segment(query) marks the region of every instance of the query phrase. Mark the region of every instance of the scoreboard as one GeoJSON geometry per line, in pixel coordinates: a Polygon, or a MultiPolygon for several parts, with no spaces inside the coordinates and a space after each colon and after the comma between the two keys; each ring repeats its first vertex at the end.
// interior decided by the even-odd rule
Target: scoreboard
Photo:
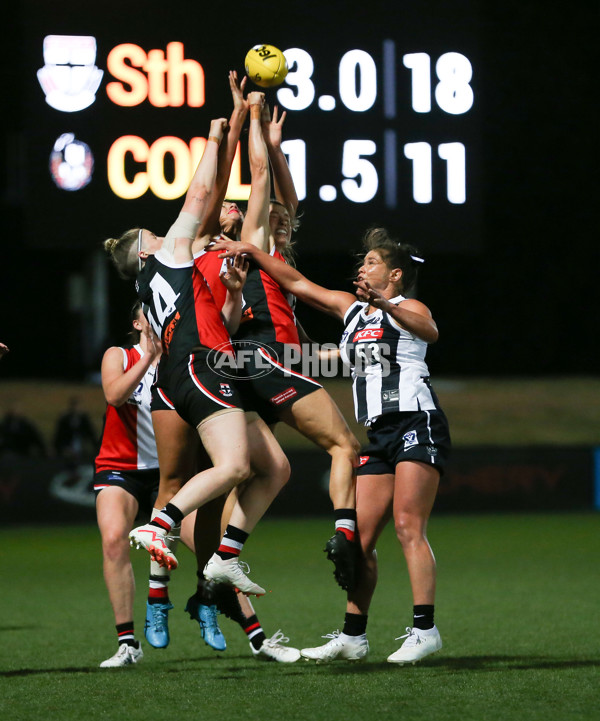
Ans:
{"type": "MultiPolygon", "coordinates": [[[[456,4],[464,14],[451,23],[452,3],[413,7],[399,24],[380,14],[370,23],[346,17],[335,24],[295,18],[275,30],[238,18],[225,43],[221,32],[198,31],[198,22],[161,21],[134,23],[127,15],[110,23],[94,14],[66,23],[47,8],[25,27],[25,138],[27,165],[27,243],[39,246],[97,248],[102,239],[140,224],[163,235],[177,215],[193,170],[202,154],[211,117],[228,117],[232,107],[226,72],[234,68],[241,78],[246,50],[260,41],[278,46],[286,56],[289,72],[282,86],[266,90],[267,102],[287,111],[283,146],[300,200],[301,226],[297,236],[304,254],[355,248],[364,228],[381,224],[397,237],[414,243],[425,253],[477,253],[481,246],[481,75],[475,2],[456,4]]],[[[231,175],[228,197],[243,203],[249,196],[246,136],[242,136],[231,175]]]]}

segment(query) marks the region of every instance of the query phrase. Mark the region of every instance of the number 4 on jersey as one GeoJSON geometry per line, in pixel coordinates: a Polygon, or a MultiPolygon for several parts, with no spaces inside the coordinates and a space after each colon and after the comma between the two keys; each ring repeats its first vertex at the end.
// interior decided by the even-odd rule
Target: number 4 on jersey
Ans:
{"type": "Polygon", "coordinates": [[[150,283],[150,287],[153,293],[153,300],[152,307],[148,314],[148,320],[159,337],[161,337],[166,319],[174,313],[176,309],[176,301],[180,296],[158,272],[153,277],[150,283]]]}

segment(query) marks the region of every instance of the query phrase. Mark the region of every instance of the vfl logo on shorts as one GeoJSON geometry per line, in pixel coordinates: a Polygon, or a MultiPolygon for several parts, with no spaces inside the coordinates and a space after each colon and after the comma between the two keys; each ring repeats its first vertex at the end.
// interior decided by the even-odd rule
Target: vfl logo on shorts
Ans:
{"type": "Polygon", "coordinates": [[[404,442],[404,451],[406,451],[412,447],[418,445],[417,431],[413,430],[404,434],[402,438],[404,442]]]}
{"type": "Polygon", "coordinates": [[[437,456],[438,452],[438,450],[435,446],[431,446],[431,445],[427,447],[427,451],[429,455],[433,457],[437,456]]]}
{"type": "Polygon", "coordinates": [[[365,465],[368,461],[370,457],[371,456],[359,456],[358,468],[359,467],[361,467],[365,465]]]}
{"type": "Polygon", "coordinates": [[[107,480],[111,481],[115,481],[122,482],[123,480],[120,474],[116,472],[112,473],[108,476],[107,480]]]}
{"type": "Polygon", "coordinates": [[[220,383],[220,388],[219,392],[222,396],[227,397],[231,397],[233,394],[231,387],[228,383],[220,383]]]}

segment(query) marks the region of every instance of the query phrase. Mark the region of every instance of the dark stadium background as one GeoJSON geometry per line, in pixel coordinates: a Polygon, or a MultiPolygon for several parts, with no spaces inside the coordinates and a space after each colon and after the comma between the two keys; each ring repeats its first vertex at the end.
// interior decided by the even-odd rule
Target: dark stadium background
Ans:
{"type": "MultiPolygon", "coordinates": [[[[538,375],[595,374],[598,369],[595,330],[597,319],[598,209],[597,96],[597,17],[592,3],[491,3],[467,1],[411,3],[412,11],[446,26],[451,17],[458,37],[466,29],[477,36],[479,64],[475,69],[481,138],[480,234],[471,253],[429,252],[419,286],[419,297],[430,306],[441,330],[441,341],[430,350],[429,362],[436,375],[538,375]]],[[[26,90],[36,68],[25,67],[29,38],[35,33],[100,34],[103,28],[118,26],[125,42],[136,27],[158,47],[177,36],[177,28],[195,24],[203,43],[210,43],[218,57],[228,57],[228,38],[248,38],[248,47],[259,38],[276,44],[279,32],[297,32],[299,47],[307,37],[324,44],[351,26],[368,36],[379,28],[392,38],[408,5],[402,2],[351,4],[308,2],[276,5],[181,3],[175,8],[153,2],[138,4],[56,2],[42,7],[25,1],[7,14],[2,50],[3,126],[2,225],[0,337],[12,350],[2,364],[3,378],[33,377],[83,379],[98,365],[101,354],[86,348],[81,318],[69,312],[65,288],[69,275],[85,269],[90,244],[63,249],[59,229],[69,223],[69,217],[53,217],[53,208],[28,184],[31,149],[27,132],[33,117],[26,90]],[[44,224],[44,238],[31,239],[26,230],[33,215],[44,224]]],[[[304,203],[305,223],[300,232],[300,268],[319,283],[346,288],[353,261],[348,253],[328,253],[302,239],[329,233],[358,240],[360,228],[346,226],[343,213],[331,213],[325,228],[311,219],[311,204],[304,203]]],[[[133,292],[110,273],[110,326],[104,346],[122,341],[126,326],[123,314],[133,292]]],[[[299,314],[310,336],[322,342],[338,339],[339,326],[304,308],[299,314]]],[[[84,232],[96,243],[102,240],[110,224],[97,206],[84,232]]],[[[366,208],[364,226],[379,222],[366,208]]],[[[242,69],[243,58],[236,57],[226,64],[242,69]]],[[[180,201],[175,201],[165,213],[175,217],[180,201]]],[[[389,230],[402,236],[401,223],[389,230]]],[[[228,114],[229,104],[213,114],[228,114]]]]}

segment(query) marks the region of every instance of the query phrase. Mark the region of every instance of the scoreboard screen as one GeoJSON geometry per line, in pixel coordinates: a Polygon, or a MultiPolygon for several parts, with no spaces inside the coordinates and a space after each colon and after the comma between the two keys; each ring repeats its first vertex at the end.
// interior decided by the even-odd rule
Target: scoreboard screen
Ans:
{"type": "MultiPolygon", "coordinates": [[[[314,253],[356,247],[364,228],[383,224],[397,237],[415,243],[424,253],[477,253],[481,246],[481,71],[479,59],[477,3],[420,3],[394,9],[395,19],[382,11],[366,17],[321,8],[319,23],[308,10],[278,23],[240,14],[229,19],[223,14],[213,28],[206,24],[207,13],[199,6],[175,17],[154,1],[138,7],[138,14],[108,2],[102,15],[73,4],[70,15],[25,1],[21,12],[31,12],[31,19],[22,23],[24,67],[23,79],[27,204],[26,241],[35,246],[97,248],[100,241],[139,224],[163,235],[177,215],[193,171],[202,153],[211,118],[228,117],[233,107],[226,73],[233,68],[243,77],[245,52],[256,43],[269,43],[283,50],[290,70],[281,86],[265,90],[268,103],[286,111],[283,146],[300,201],[301,227],[297,235],[303,252],[314,253]]],[[[243,133],[232,170],[227,196],[243,204],[250,192],[246,139],[243,133]]],[[[248,82],[247,89],[264,90],[248,82]]]]}

